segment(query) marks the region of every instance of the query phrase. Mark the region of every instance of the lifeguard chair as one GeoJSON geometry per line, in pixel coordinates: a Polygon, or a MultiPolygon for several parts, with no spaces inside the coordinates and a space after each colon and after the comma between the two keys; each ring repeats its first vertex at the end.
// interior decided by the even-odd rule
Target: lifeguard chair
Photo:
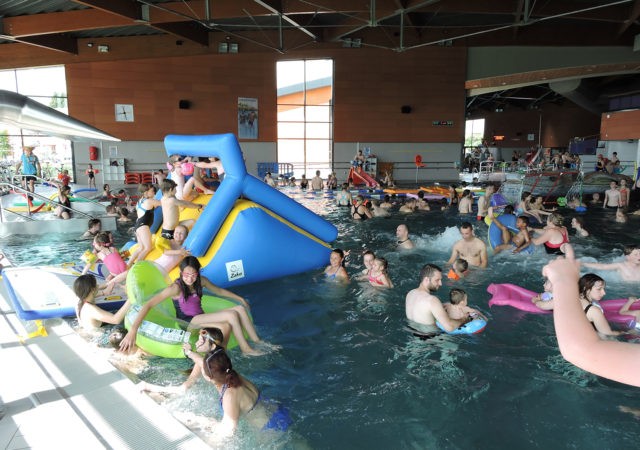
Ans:
{"type": "Polygon", "coordinates": [[[418,172],[421,167],[426,167],[426,164],[423,163],[421,155],[417,154],[414,159],[416,168],[416,185],[418,182],[418,172]]]}

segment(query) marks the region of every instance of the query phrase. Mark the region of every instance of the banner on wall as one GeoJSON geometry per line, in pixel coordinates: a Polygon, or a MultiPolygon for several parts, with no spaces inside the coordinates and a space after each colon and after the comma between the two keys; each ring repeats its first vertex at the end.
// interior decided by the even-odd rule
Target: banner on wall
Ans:
{"type": "Polygon", "coordinates": [[[238,139],[258,139],[258,100],[254,98],[248,98],[238,97],[238,139]]]}

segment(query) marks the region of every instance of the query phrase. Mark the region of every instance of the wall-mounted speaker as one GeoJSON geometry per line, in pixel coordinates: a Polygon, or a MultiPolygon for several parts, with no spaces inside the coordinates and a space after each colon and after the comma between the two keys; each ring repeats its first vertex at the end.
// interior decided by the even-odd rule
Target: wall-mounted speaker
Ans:
{"type": "Polygon", "coordinates": [[[179,109],[190,109],[191,105],[191,102],[188,100],[179,100],[179,109]]]}
{"type": "Polygon", "coordinates": [[[412,112],[412,107],[408,105],[405,105],[401,106],[401,113],[404,114],[408,114],[412,112]]]}

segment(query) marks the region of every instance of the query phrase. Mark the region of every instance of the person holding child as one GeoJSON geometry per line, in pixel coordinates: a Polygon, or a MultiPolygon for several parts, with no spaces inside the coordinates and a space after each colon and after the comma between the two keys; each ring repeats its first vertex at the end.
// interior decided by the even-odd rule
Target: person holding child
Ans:
{"type": "Polygon", "coordinates": [[[450,303],[445,303],[443,306],[450,319],[457,320],[462,320],[465,322],[478,318],[480,318],[487,321],[487,318],[478,310],[468,306],[468,296],[464,290],[457,288],[450,289],[450,303]]]}

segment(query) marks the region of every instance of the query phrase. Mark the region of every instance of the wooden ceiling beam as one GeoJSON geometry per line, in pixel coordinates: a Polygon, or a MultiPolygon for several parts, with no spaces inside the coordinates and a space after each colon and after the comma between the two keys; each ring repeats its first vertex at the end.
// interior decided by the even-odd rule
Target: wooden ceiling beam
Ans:
{"type": "Polygon", "coordinates": [[[134,20],[142,19],[142,4],[140,3],[128,0],[73,0],[77,3],[109,13],[134,20]]]}
{"type": "Polygon", "coordinates": [[[177,37],[189,40],[203,46],[209,46],[209,32],[201,23],[186,21],[183,22],[152,23],[152,27],[173,35],[177,37]]]}
{"type": "Polygon", "coordinates": [[[70,54],[78,54],[78,47],[77,40],[67,35],[59,34],[52,34],[48,35],[32,36],[17,38],[14,41],[33,46],[70,54]]]}

